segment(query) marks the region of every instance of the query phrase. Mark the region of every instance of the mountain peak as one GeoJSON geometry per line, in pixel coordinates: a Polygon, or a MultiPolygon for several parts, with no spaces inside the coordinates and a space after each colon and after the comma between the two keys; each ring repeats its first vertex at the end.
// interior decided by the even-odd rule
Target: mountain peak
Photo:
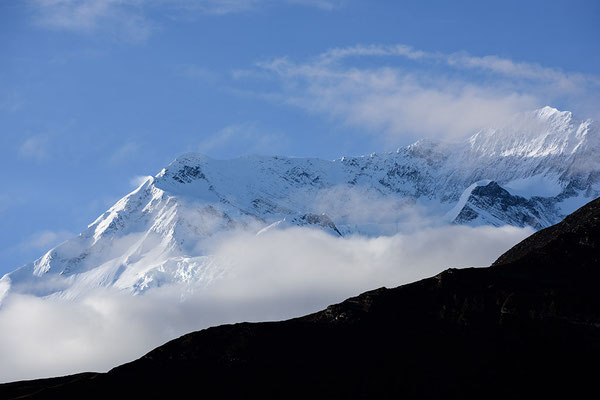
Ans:
{"type": "Polygon", "coordinates": [[[553,107],[549,106],[545,106],[545,107],[535,110],[533,114],[538,118],[544,120],[556,119],[565,120],[571,120],[573,116],[570,111],[561,111],[553,107]]]}
{"type": "Polygon", "coordinates": [[[595,122],[590,120],[584,121],[578,120],[568,111],[560,111],[555,108],[547,106],[536,111],[516,115],[502,126],[481,130],[468,139],[470,150],[490,156],[515,157],[536,158],[550,156],[569,156],[579,150],[587,139],[587,133],[595,122]]]}
{"type": "Polygon", "coordinates": [[[214,159],[200,153],[187,153],[178,157],[154,177],[150,178],[104,213],[81,234],[49,251],[46,255],[3,278],[3,282],[17,285],[24,292],[46,295],[54,293],[43,281],[45,277],[69,278],[61,295],[74,296],[94,286],[109,285],[139,293],[149,287],[188,277],[183,271],[195,270],[189,281],[212,280],[213,263],[202,244],[215,235],[234,229],[254,229],[254,233],[279,221],[287,221],[290,225],[311,227],[344,236],[355,234],[374,236],[397,234],[404,214],[397,211],[406,204],[426,205],[428,217],[443,219],[450,209],[454,217],[463,211],[459,224],[532,226],[537,229],[557,222],[579,205],[600,195],[600,173],[598,127],[590,121],[575,123],[570,113],[546,107],[533,113],[523,114],[520,121],[535,120],[536,124],[519,123],[478,133],[469,140],[461,143],[422,140],[395,153],[381,153],[358,157],[345,157],[338,162],[309,158],[250,156],[227,160],[214,159]],[[497,182],[489,187],[476,188],[480,182],[497,182]],[[531,133],[532,126],[541,129],[531,133]],[[541,123],[543,117],[552,122],[541,123]]]}

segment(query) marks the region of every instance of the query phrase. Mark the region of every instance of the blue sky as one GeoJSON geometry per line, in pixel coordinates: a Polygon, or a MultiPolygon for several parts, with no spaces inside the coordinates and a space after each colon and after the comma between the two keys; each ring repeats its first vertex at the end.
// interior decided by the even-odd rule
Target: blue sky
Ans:
{"type": "Polygon", "coordinates": [[[391,150],[422,137],[454,140],[520,110],[550,105],[587,117],[600,118],[600,3],[593,1],[486,1],[248,0],[87,0],[0,1],[0,156],[2,184],[0,191],[0,275],[36,258],[52,246],[79,232],[133,187],[139,176],[154,174],[182,152],[199,151],[219,159],[251,153],[330,158],[391,150]]]}

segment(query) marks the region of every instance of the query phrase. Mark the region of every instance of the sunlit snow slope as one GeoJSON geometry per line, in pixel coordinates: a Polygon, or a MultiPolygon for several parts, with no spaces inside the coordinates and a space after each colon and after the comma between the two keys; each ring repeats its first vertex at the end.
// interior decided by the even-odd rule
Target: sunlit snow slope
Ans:
{"type": "Polygon", "coordinates": [[[356,233],[370,236],[394,234],[408,223],[414,223],[414,215],[438,223],[529,226],[539,229],[555,223],[600,193],[600,132],[597,121],[575,119],[570,113],[546,107],[536,111],[518,115],[499,128],[482,130],[461,143],[446,143],[424,140],[391,153],[342,158],[334,161],[304,158],[249,156],[231,160],[215,160],[199,154],[184,154],[115,204],[78,236],[54,248],[37,260],[6,275],[0,280],[0,292],[9,290],[43,296],[75,297],[94,287],[112,286],[140,293],[152,287],[172,282],[191,282],[207,284],[224,273],[226,268],[211,256],[209,243],[220,235],[240,228],[258,233],[289,226],[311,226],[341,237],[356,233]]]}

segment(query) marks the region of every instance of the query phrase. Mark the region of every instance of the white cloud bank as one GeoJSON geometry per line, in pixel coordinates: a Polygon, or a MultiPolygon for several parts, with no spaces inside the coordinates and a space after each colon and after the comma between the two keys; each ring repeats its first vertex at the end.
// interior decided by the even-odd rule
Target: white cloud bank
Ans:
{"type": "Polygon", "coordinates": [[[132,360],[168,340],[188,332],[219,324],[241,321],[277,320],[310,313],[363,291],[383,286],[392,287],[431,276],[449,267],[488,265],[504,251],[531,233],[530,229],[482,227],[448,226],[421,230],[415,233],[375,238],[355,237],[337,238],[316,230],[296,228],[270,232],[257,236],[247,233],[238,233],[218,242],[213,249],[215,256],[228,268],[225,276],[206,287],[187,287],[171,286],[154,289],[139,297],[111,289],[98,289],[75,301],[11,294],[5,299],[0,310],[0,381],[10,381],[86,371],[105,371],[118,364],[132,360]]]}

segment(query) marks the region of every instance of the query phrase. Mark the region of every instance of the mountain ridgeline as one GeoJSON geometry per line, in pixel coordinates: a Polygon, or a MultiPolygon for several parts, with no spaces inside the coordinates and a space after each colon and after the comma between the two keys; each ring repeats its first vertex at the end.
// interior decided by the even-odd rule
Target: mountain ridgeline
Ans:
{"type": "Polygon", "coordinates": [[[215,160],[199,154],[184,154],[115,204],[78,236],[50,250],[37,260],[6,275],[0,280],[0,300],[6,292],[75,298],[98,286],[116,287],[137,294],[158,286],[175,282],[208,284],[224,272],[205,245],[208,239],[224,232],[243,229],[258,233],[289,226],[309,226],[340,236],[359,234],[369,236],[394,235],[407,215],[424,214],[425,223],[532,227],[537,230],[559,222],[568,214],[600,194],[600,128],[596,121],[576,119],[571,113],[546,108],[518,115],[501,127],[483,130],[459,143],[423,140],[391,153],[341,158],[333,161],[305,158],[251,156],[228,160],[215,160]]]}
{"type": "Polygon", "coordinates": [[[325,399],[422,397],[427,398],[539,398],[543,396],[577,398],[595,392],[597,381],[597,361],[600,355],[600,292],[597,287],[600,276],[600,198],[583,207],[556,225],[539,231],[512,248],[488,268],[449,269],[434,277],[392,289],[382,288],[364,293],[311,315],[280,322],[235,324],[215,327],[188,334],[155,349],[136,361],[117,367],[105,374],[90,373],[58,378],[0,385],[0,398],[108,398],[155,397],[170,398],[190,395],[212,398],[321,398],[325,399]]]}

